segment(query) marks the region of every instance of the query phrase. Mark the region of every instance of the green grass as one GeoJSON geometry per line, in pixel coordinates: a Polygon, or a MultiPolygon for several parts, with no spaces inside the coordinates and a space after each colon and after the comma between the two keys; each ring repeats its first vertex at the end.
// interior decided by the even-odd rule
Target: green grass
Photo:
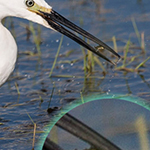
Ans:
{"type": "Polygon", "coordinates": [[[135,32],[137,37],[138,41],[143,53],[147,53],[145,51],[145,46],[144,37],[144,33],[143,31],[140,35],[140,33],[137,26],[134,18],[131,18],[131,19],[133,26],[135,32]]]}
{"type": "Polygon", "coordinates": [[[36,34],[36,29],[34,27],[32,22],[29,22],[29,29],[32,34],[34,42],[36,46],[37,51],[39,56],[41,55],[41,51],[40,46],[41,40],[40,35],[41,37],[41,30],[39,24],[38,27],[37,32],[36,34]]]}
{"type": "Polygon", "coordinates": [[[143,31],[140,35],[140,33],[137,26],[135,21],[133,17],[131,20],[132,20],[133,27],[138,40],[140,46],[140,50],[138,54],[137,55],[137,51],[136,53],[135,52],[136,51],[132,49],[133,45],[130,39],[128,40],[124,49],[124,52],[123,61],[122,65],[115,68],[116,70],[120,70],[126,72],[139,72],[144,71],[144,69],[142,70],[140,69],[144,66],[146,66],[146,62],[150,59],[150,57],[146,57],[145,59],[146,54],[144,38],[144,34],[143,31]],[[138,61],[136,60],[140,60],[141,62],[140,63],[135,66],[136,62],[138,61]],[[143,58],[142,62],[141,59],[142,55],[144,59],[143,58]],[[130,54],[132,54],[132,58],[131,56],[129,57],[130,54]],[[134,52],[136,54],[134,55],[134,52]],[[132,65],[133,63],[134,65],[132,65]]]}
{"type": "Polygon", "coordinates": [[[18,95],[20,95],[20,93],[19,88],[17,83],[15,81],[15,85],[18,95]]]}
{"type": "Polygon", "coordinates": [[[116,39],[115,35],[114,37],[113,35],[112,40],[114,47],[114,51],[117,52],[118,52],[117,44],[116,39]]]}
{"type": "Polygon", "coordinates": [[[52,74],[57,61],[58,56],[60,51],[63,40],[63,35],[62,35],[59,45],[55,58],[50,72],[49,75],[50,78],[52,74]]]}

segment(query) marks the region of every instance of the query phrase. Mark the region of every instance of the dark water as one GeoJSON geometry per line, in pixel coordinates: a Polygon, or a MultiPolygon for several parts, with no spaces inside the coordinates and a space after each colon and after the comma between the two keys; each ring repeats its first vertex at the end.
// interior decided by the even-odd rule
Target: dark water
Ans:
{"type": "MultiPolygon", "coordinates": [[[[33,120],[37,125],[37,131],[39,131],[36,135],[37,141],[41,133],[40,133],[49,122],[49,118],[47,111],[50,103],[50,107],[55,107],[53,106],[61,107],[80,97],[80,90],[86,95],[94,93],[121,94],[125,95],[128,94],[142,98],[148,101],[150,96],[149,87],[150,89],[149,67],[150,61],[147,62],[143,68],[144,72],[138,73],[134,72],[130,72],[126,74],[122,71],[117,71],[109,66],[101,59],[107,71],[106,76],[103,76],[101,68],[97,65],[95,67],[95,78],[84,80],[83,59],[83,55],[80,46],[66,37],[64,37],[60,53],[57,62],[66,61],[61,63],[57,63],[52,75],[53,75],[51,79],[48,77],[58,48],[59,42],[62,35],[51,30],[41,27],[41,36],[42,42],[40,46],[42,54],[40,58],[37,56],[30,56],[25,54],[26,51],[37,52],[32,35],[31,35],[27,41],[27,32],[22,23],[29,25],[29,22],[21,19],[13,18],[11,23],[8,17],[5,23],[11,31],[15,35],[19,51],[17,64],[15,70],[8,81],[0,88],[0,98],[1,102],[0,109],[0,132],[1,130],[0,139],[0,149],[24,149],[32,149],[33,124],[27,114],[29,114],[33,120]],[[67,60],[71,61],[78,58],[78,61],[74,63],[65,63],[67,60]],[[65,54],[72,49],[74,51],[67,58],[65,54]],[[18,84],[20,95],[18,95],[15,85],[16,82],[18,84]],[[55,77],[55,75],[68,75],[71,77],[55,77]],[[54,91],[52,99],[50,100],[53,88],[54,86],[54,91]],[[99,77],[103,77],[103,79],[99,79],[99,77]]],[[[129,39],[134,43],[134,47],[128,57],[132,56],[141,55],[136,60],[127,67],[134,68],[150,55],[149,48],[150,47],[149,42],[150,37],[149,34],[150,15],[149,8],[150,2],[147,0],[118,1],[120,0],[108,1],[72,1],[64,0],[63,3],[59,0],[55,1],[51,0],[52,1],[47,1],[54,9],[75,23],[81,26],[105,42],[113,48],[113,43],[109,40],[114,36],[116,37],[119,54],[123,56],[123,48],[129,39]],[[146,54],[142,55],[139,48],[139,43],[134,30],[131,19],[132,17],[134,18],[138,27],[139,33],[144,32],[145,39],[146,54]]],[[[121,61],[118,65],[119,66],[123,65],[121,61]]],[[[33,25],[37,28],[36,24],[33,25]]]]}

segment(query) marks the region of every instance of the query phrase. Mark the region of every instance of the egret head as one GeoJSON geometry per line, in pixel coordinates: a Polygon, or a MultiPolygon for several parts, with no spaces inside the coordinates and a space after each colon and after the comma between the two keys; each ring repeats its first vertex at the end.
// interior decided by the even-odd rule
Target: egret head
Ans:
{"type": "Polygon", "coordinates": [[[65,26],[87,38],[94,42],[104,49],[108,50],[119,58],[121,57],[117,54],[117,53],[104,43],[92,35],[74,24],[62,16],[52,9],[53,8],[49,5],[43,0],[9,0],[9,2],[8,2],[4,0],[0,0],[0,19],[1,19],[7,16],[13,16],[27,19],[34,22],[38,23],[48,28],[50,28],[59,32],[67,36],[78,43],[99,56],[108,61],[114,64],[114,63],[105,56],[102,54],[101,54],[99,50],[93,47],[77,36],[69,30],[64,27],[65,26]]]}
{"type": "Polygon", "coordinates": [[[39,12],[37,11],[41,9],[45,11],[47,10],[51,10],[52,8],[51,6],[47,4],[44,0],[11,0],[8,2],[4,0],[0,0],[0,15],[1,19],[8,16],[12,16],[22,18],[35,22],[39,24],[41,24],[49,28],[50,27],[45,19],[43,19],[40,15],[36,14],[39,12]]]}

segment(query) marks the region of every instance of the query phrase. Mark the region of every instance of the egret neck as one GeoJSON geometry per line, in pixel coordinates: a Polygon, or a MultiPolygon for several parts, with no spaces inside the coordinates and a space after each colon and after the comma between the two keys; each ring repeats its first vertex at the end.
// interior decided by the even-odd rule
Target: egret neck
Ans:
{"type": "Polygon", "coordinates": [[[13,37],[9,31],[3,26],[1,22],[0,23],[0,45],[3,45],[1,46],[0,47],[0,85],[2,85],[7,79],[14,69],[17,57],[17,46],[15,41],[13,37]]]}

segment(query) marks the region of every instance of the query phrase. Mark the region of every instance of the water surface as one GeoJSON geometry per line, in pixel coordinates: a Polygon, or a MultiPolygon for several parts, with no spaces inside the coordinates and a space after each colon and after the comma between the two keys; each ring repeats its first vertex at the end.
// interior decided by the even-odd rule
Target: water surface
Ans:
{"type": "MultiPolygon", "coordinates": [[[[38,55],[31,56],[26,54],[27,51],[35,53],[37,52],[32,33],[28,39],[25,26],[28,26],[29,22],[25,20],[14,18],[8,18],[5,23],[5,24],[14,35],[17,42],[19,52],[15,70],[7,82],[0,88],[0,98],[1,102],[0,109],[0,121],[1,125],[0,128],[1,132],[0,137],[0,149],[23,149],[31,149],[32,147],[33,124],[27,114],[31,116],[32,120],[37,124],[37,130],[36,139],[38,139],[45,126],[49,121],[49,116],[46,111],[50,107],[63,107],[67,104],[80,98],[80,92],[83,91],[83,95],[88,95],[97,93],[118,94],[128,94],[140,97],[149,102],[150,89],[149,67],[150,61],[147,62],[143,67],[143,72],[139,73],[133,72],[126,73],[122,71],[117,71],[101,59],[107,71],[106,75],[104,76],[100,67],[96,63],[95,67],[94,78],[85,80],[83,66],[83,55],[80,46],[66,37],[63,38],[63,42],[56,66],[53,71],[51,79],[49,75],[58,47],[61,36],[62,35],[51,30],[41,27],[41,40],[42,42],[40,46],[42,54],[40,58],[38,55]],[[17,83],[21,95],[18,95],[15,83],[17,83]],[[75,60],[76,58],[78,60],[74,63],[66,63],[66,62],[75,60]],[[67,57],[66,54],[71,50],[73,50],[71,54],[67,57]],[[54,90],[51,102],[50,100],[53,88],[54,90]],[[65,77],[56,77],[56,75],[67,76],[65,77]]],[[[69,19],[105,42],[112,47],[113,47],[112,37],[115,36],[117,40],[118,53],[123,56],[124,47],[129,39],[134,44],[134,48],[131,48],[128,57],[137,55],[141,55],[133,63],[128,66],[130,68],[134,68],[150,55],[149,48],[149,28],[150,22],[149,13],[149,7],[150,3],[148,0],[142,1],[135,0],[129,1],[129,0],[120,2],[119,0],[109,1],[111,0],[103,1],[71,1],[67,0],[61,1],[47,0],[48,3],[53,6],[54,9],[69,19]],[[135,20],[140,34],[144,32],[145,39],[146,55],[141,54],[140,46],[133,27],[131,20],[132,16],[135,20]]],[[[39,27],[35,24],[33,24],[36,30],[39,27]]],[[[121,61],[118,65],[119,66],[123,65],[121,61]]]]}

